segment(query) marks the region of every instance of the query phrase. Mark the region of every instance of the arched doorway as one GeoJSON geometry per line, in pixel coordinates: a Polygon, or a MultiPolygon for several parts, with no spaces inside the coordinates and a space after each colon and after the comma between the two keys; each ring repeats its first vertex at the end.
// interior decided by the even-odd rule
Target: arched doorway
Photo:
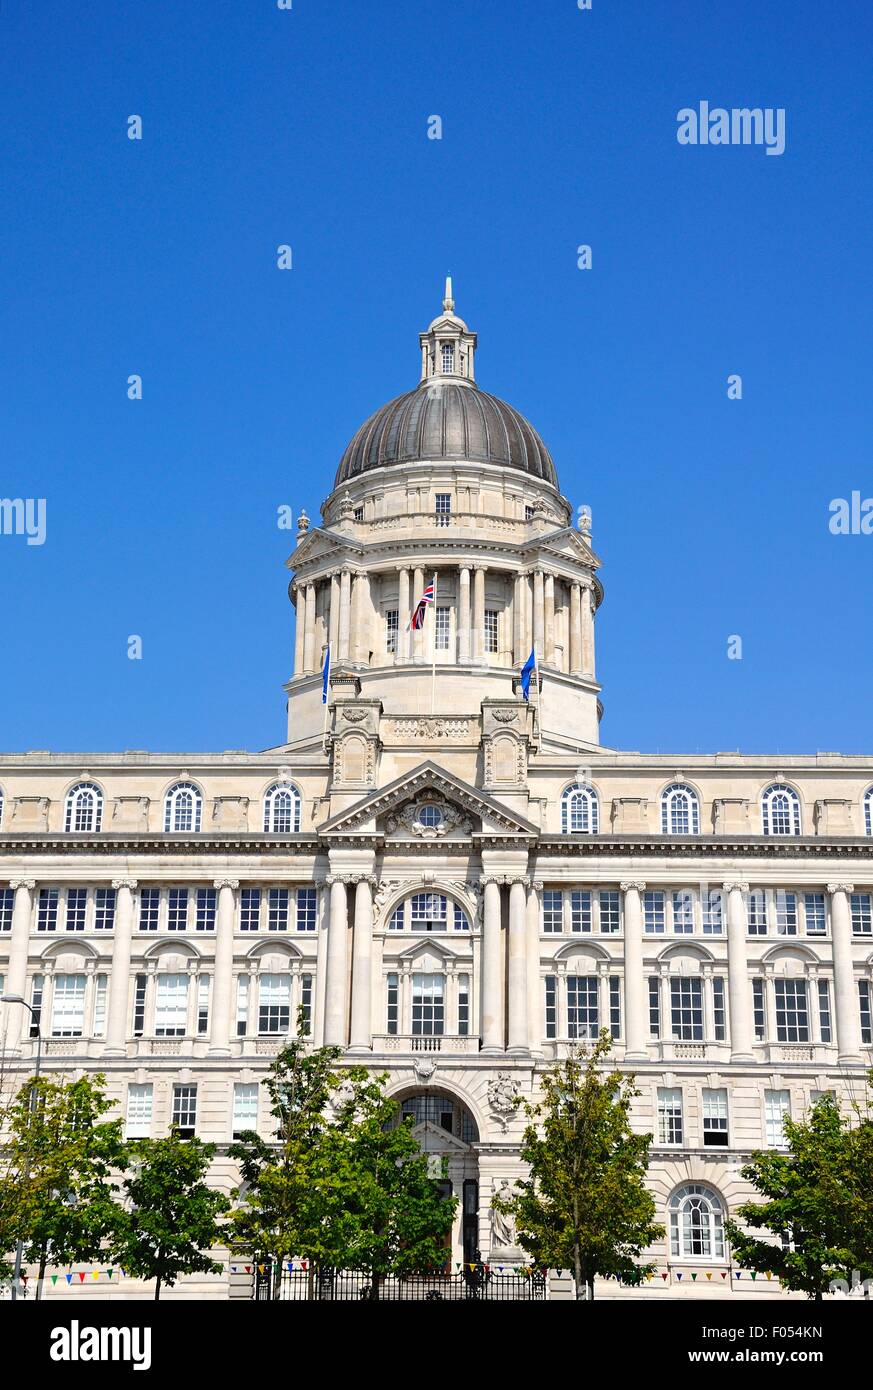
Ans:
{"type": "Polygon", "coordinates": [[[410,1122],[420,1147],[432,1160],[432,1176],[442,1185],[445,1195],[458,1197],[458,1208],[446,1257],[456,1264],[462,1262],[467,1264],[477,1259],[479,1243],[479,1200],[478,1127],[470,1109],[457,1097],[439,1088],[417,1088],[400,1093],[395,1097],[399,1105],[397,1123],[410,1122]]]}

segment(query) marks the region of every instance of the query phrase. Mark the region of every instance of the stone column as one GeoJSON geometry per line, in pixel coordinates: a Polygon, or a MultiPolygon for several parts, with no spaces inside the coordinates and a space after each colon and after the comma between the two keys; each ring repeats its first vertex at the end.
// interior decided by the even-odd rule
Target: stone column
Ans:
{"type": "Polygon", "coordinates": [[[830,895],[836,1030],[839,1063],[857,1063],[862,1061],[861,1050],[859,1000],[853,965],[851,913],[848,896],[854,889],[853,883],[830,883],[826,886],[830,895]]]}
{"type": "Polygon", "coordinates": [[[544,593],[544,575],[542,569],[538,569],[533,572],[533,644],[536,649],[538,661],[542,662],[544,658],[544,638],[545,616],[544,593]]]}
{"type": "Polygon", "coordinates": [[[327,878],[330,889],[330,917],[328,930],[327,975],[324,1039],[326,1046],[347,1047],[346,1011],[347,991],[347,950],[348,914],[346,878],[334,875],[327,878]]]}
{"type": "Polygon", "coordinates": [[[581,599],[581,633],[582,667],[584,674],[595,677],[594,632],[594,594],[592,586],[586,586],[582,588],[581,599]]]}
{"type": "Polygon", "coordinates": [[[367,662],[370,650],[368,612],[370,606],[368,600],[368,578],[363,572],[357,572],[353,577],[352,600],[351,649],[350,656],[359,663],[367,662]]]}
{"type": "Polygon", "coordinates": [[[409,660],[409,635],[407,628],[411,613],[410,590],[410,572],[408,567],[399,567],[398,572],[398,629],[397,633],[395,661],[402,663],[409,660]]]}
{"type": "Polygon", "coordinates": [[[747,960],[747,926],[744,896],[749,890],[748,882],[736,880],[723,883],[723,890],[727,895],[728,992],[731,1056],[731,1061],[748,1061],[753,1059],[752,1040],[752,992],[747,960]]]}
{"type": "Polygon", "coordinates": [[[529,1047],[532,1052],[542,1055],[543,1046],[543,1002],[541,998],[540,959],[540,905],[543,881],[532,879],[527,893],[526,916],[527,958],[527,1006],[529,1047]]]}
{"type": "Polygon", "coordinates": [[[527,658],[528,652],[524,652],[524,605],[523,592],[524,580],[521,574],[517,573],[514,580],[512,609],[513,617],[513,663],[517,666],[523,665],[527,658]]]}
{"type": "Polygon", "coordinates": [[[376,880],[370,875],[364,875],[356,880],[355,896],[352,974],[350,1051],[369,1051],[372,1045],[371,1022],[373,923],[373,889],[376,880]]]}
{"type": "Polygon", "coordinates": [[[482,1052],[503,1052],[504,1046],[503,1019],[503,987],[501,961],[501,894],[499,880],[485,877],[484,885],[481,973],[480,993],[482,1016],[482,1052]]]}
{"type": "Polygon", "coordinates": [[[338,642],[340,607],[340,577],[338,572],[333,572],[330,576],[330,602],[328,632],[328,640],[331,651],[331,661],[335,660],[338,655],[338,642]]]}
{"type": "Polygon", "coordinates": [[[546,663],[553,664],[555,659],[555,580],[553,574],[547,573],[544,577],[544,651],[543,658],[546,663]]]}
{"type": "Polygon", "coordinates": [[[116,902],[112,962],[108,993],[106,1036],[104,1055],[115,1056],[126,1056],[129,989],[130,985],[131,947],[134,921],[133,891],[137,885],[136,879],[130,878],[112,879],[112,887],[116,893],[116,902]]]}
{"type": "Polygon", "coordinates": [[[295,642],[294,675],[302,675],[304,668],[303,652],[304,648],[304,636],[306,621],[306,590],[304,585],[298,583],[295,587],[296,599],[295,642]]]}
{"type": "Polygon", "coordinates": [[[309,673],[315,670],[315,651],[314,647],[315,627],[316,589],[314,581],[306,584],[306,599],[303,658],[304,672],[309,673]]]}
{"type": "Polygon", "coordinates": [[[349,569],[342,569],[340,577],[340,606],[338,628],[338,650],[337,655],[339,660],[348,660],[349,656],[351,605],[351,577],[349,569]]]}
{"type": "MultiPolygon", "coordinates": [[[[413,662],[422,662],[424,628],[416,630],[412,629],[409,634],[411,650],[411,658],[413,662]]],[[[413,592],[411,598],[410,609],[417,604],[422,596],[424,588],[424,569],[418,565],[413,572],[413,592]]],[[[428,621],[426,617],[426,625],[428,621]]]]}
{"type": "Polygon", "coordinates": [[[471,613],[470,578],[471,570],[469,565],[462,565],[459,569],[459,600],[457,621],[458,625],[458,663],[468,663],[471,657],[471,613]]]}
{"type": "Polygon", "coordinates": [[[212,1010],[209,1055],[230,1056],[231,1018],[233,999],[233,968],[235,912],[235,892],[239,885],[239,880],[231,878],[215,879],[214,886],[218,892],[212,998],[212,1010]]]}
{"type": "Polygon", "coordinates": [[[527,1053],[529,1045],[527,1010],[527,930],[526,915],[527,897],[526,893],[527,879],[522,878],[511,881],[509,894],[508,961],[508,1022],[507,1039],[509,1052],[527,1053]]]}
{"type": "Polygon", "coordinates": [[[571,673],[580,673],[582,665],[582,630],[581,607],[581,585],[575,582],[570,585],[570,618],[569,641],[569,668],[571,673]]]}
{"type": "Polygon", "coordinates": [[[643,919],[641,895],[646,886],[644,882],[621,882],[620,887],[624,895],[624,952],[626,1060],[643,1060],[648,1058],[647,1034],[646,987],[643,958],[643,919]]]}
{"type": "Polygon", "coordinates": [[[472,660],[479,662],[484,662],[486,657],[485,642],[485,583],[486,567],[477,564],[474,568],[474,582],[472,640],[472,660]]]}
{"type": "Polygon", "coordinates": [[[324,1046],[325,1003],[326,995],[327,965],[328,925],[329,914],[324,879],[317,882],[317,935],[314,991],[312,1040],[316,1047],[324,1046]]]}
{"type": "MultiPolygon", "coordinates": [[[[33,902],[32,895],[36,885],[36,879],[17,878],[9,882],[15,893],[9,951],[9,966],[4,992],[26,998],[28,955],[33,902]]],[[[3,1005],[6,1030],[6,1049],[11,1053],[18,1050],[22,1035],[29,1036],[30,1013],[21,1006],[3,1005]]]]}

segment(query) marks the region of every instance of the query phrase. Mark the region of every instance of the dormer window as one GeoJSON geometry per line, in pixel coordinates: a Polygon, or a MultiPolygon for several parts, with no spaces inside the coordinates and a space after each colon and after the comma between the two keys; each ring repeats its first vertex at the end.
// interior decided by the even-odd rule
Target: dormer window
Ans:
{"type": "Polygon", "coordinates": [[[454,344],[450,343],[443,343],[441,348],[442,370],[443,374],[453,374],[455,369],[454,360],[454,344]]]}

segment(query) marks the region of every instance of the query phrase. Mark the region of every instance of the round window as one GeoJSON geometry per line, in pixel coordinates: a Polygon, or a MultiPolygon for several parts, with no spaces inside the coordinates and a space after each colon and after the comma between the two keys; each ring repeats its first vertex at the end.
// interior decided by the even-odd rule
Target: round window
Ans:
{"type": "Polygon", "coordinates": [[[438,806],[431,804],[426,804],[420,808],[418,818],[421,825],[430,829],[438,828],[443,822],[443,814],[441,810],[438,806]]]}

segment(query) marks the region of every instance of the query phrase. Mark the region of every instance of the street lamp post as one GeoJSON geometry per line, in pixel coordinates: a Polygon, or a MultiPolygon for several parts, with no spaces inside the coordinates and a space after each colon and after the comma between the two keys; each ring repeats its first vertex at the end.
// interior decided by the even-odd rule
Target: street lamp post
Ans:
{"type": "MultiPolygon", "coordinates": [[[[21,1005],[29,1010],[36,1027],[37,1049],[34,1076],[31,1085],[29,1110],[32,1117],[36,1101],[36,1086],[40,1073],[42,1036],[39,1019],[35,1010],[22,996],[9,994],[0,995],[0,1003],[21,1005]]],[[[11,1301],[17,1300],[21,1276],[24,1242],[20,1237],[16,1245],[13,1280],[11,1290],[11,1301]]],[[[23,1179],[26,1184],[29,1177],[30,1168],[29,1147],[26,1151],[23,1179]]]]}

